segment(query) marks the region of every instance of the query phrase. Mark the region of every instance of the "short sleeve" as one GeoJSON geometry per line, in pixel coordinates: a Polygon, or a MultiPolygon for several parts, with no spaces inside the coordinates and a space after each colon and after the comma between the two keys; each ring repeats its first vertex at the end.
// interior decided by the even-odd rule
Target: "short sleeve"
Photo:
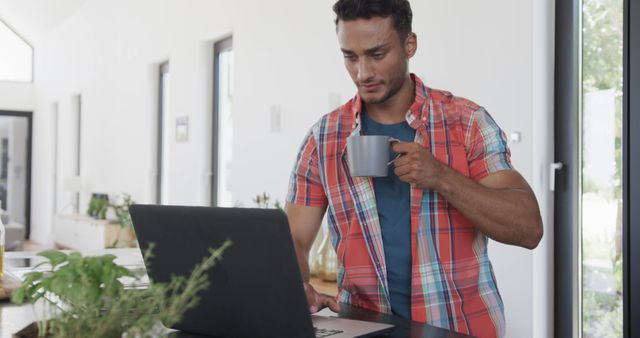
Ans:
{"type": "Polygon", "coordinates": [[[473,180],[478,181],[492,173],[504,170],[509,170],[513,169],[510,158],[511,154],[507,144],[506,134],[502,131],[495,121],[484,108],[480,108],[473,113],[469,122],[467,134],[467,154],[470,176],[473,180]]]}
{"type": "Polygon", "coordinates": [[[297,156],[290,178],[288,194],[286,200],[288,203],[301,205],[322,207],[328,204],[327,199],[320,177],[318,157],[318,153],[315,140],[311,131],[309,131],[304,140],[297,156]]]}

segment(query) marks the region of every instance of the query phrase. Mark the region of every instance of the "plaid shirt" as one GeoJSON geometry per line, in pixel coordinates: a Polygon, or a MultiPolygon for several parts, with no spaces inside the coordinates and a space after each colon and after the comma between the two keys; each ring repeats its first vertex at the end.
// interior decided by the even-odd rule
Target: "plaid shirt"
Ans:
{"type": "MultiPolygon", "coordinates": [[[[346,139],[361,132],[359,120],[362,105],[361,98],[357,96],[338,109],[322,117],[307,134],[297,157],[291,177],[287,199],[288,203],[319,207],[328,206],[328,224],[339,263],[337,300],[374,311],[391,313],[381,230],[372,181],[370,177],[352,177],[349,172],[346,156],[346,139]]],[[[412,184],[410,197],[412,270],[411,287],[411,319],[417,321],[480,337],[502,337],[505,329],[504,309],[487,251],[487,237],[434,190],[416,188],[412,184]]],[[[406,115],[407,123],[417,131],[415,141],[431,151],[436,159],[477,182],[491,173],[512,168],[505,135],[485,109],[468,100],[454,96],[450,93],[426,87],[418,77],[412,74],[416,87],[416,98],[406,115]]]]}

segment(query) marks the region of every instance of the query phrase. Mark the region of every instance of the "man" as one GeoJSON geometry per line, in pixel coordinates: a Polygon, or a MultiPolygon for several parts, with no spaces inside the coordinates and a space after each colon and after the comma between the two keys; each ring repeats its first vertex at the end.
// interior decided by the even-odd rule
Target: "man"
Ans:
{"type": "Polygon", "coordinates": [[[535,196],[525,180],[511,165],[505,135],[483,108],[470,101],[439,90],[427,88],[419,78],[408,71],[408,63],[417,51],[417,37],[411,30],[412,11],[407,0],[339,0],[333,7],[336,16],[336,29],[346,68],[357,88],[357,95],[338,109],[322,117],[305,137],[292,173],[286,207],[311,313],[326,307],[338,312],[342,303],[399,316],[480,337],[504,336],[504,310],[487,252],[487,238],[532,249],[538,245],[543,233],[541,217],[535,196]],[[402,155],[390,168],[388,177],[379,178],[351,177],[346,159],[346,139],[357,134],[391,136],[402,141],[393,144],[393,151],[402,155]],[[309,282],[308,253],[327,209],[328,223],[339,262],[337,299],[316,292],[309,282]]]}

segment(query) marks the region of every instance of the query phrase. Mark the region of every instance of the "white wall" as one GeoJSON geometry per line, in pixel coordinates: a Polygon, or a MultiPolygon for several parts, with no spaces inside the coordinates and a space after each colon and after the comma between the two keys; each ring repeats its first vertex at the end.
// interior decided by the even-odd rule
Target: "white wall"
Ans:
{"type": "Polygon", "coordinates": [[[429,85],[449,90],[455,94],[469,98],[484,106],[508,134],[515,131],[521,132],[521,143],[510,142],[513,164],[533,188],[540,204],[545,226],[545,238],[534,252],[493,242],[489,249],[499,287],[504,300],[507,325],[507,337],[553,337],[553,280],[551,196],[547,187],[548,168],[553,154],[552,142],[553,76],[553,0],[522,1],[493,0],[489,1],[414,1],[412,5],[420,52],[412,64],[413,68],[429,85]]]}
{"type": "Polygon", "coordinates": [[[553,195],[549,187],[549,168],[554,159],[554,120],[553,116],[554,106],[554,90],[555,0],[533,1],[533,66],[531,71],[533,75],[533,133],[534,137],[532,157],[533,165],[533,174],[530,181],[539,202],[544,225],[544,235],[538,247],[533,253],[533,337],[538,338],[554,337],[554,304],[553,300],[554,286],[554,250],[553,195]]]}
{"type": "MultiPolygon", "coordinates": [[[[337,48],[331,6],[334,0],[312,1],[283,0],[273,1],[180,1],[176,0],[104,1],[90,0],[36,47],[36,105],[34,170],[33,239],[50,241],[52,205],[53,140],[52,102],[68,100],[72,95],[81,93],[83,105],[81,173],[92,190],[112,193],[129,192],[140,203],[154,200],[157,65],[169,59],[171,70],[171,108],[172,117],[189,115],[189,142],[171,144],[173,179],[171,187],[173,201],[182,204],[208,204],[209,196],[205,175],[210,171],[211,43],[233,33],[235,61],[233,172],[230,182],[234,200],[250,207],[253,195],[265,191],[282,201],[286,194],[289,172],[302,137],[312,123],[330,108],[338,95],[343,101],[355,94],[337,48]],[[270,106],[281,107],[282,124],[280,133],[269,133],[270,106]]],[[[411,66],[432,87],[446,89],[484,105],[506,132],[521,131],[523,142],[510,144],[514,164],[536,190],[548,224],[549,198],[544,187],[550,147],[551,82],[550,49],[552,0],[528,0],[452,1],[413,1],[414,31],[418,34],[419,50],[411,66]]],[[[549,274],[552,270],[548,228],[542,246],[534,252],[492,243],[490,251],[505,304],[508,337],[546,337],[551,330],[549,274]]]]}
{"type": "Polygon", "coordinates": [[[31,83],[24,83],[16,82],[0,81],[0,110],[27,111],[33,111],[35,106],[34,85],[31,83]]]}

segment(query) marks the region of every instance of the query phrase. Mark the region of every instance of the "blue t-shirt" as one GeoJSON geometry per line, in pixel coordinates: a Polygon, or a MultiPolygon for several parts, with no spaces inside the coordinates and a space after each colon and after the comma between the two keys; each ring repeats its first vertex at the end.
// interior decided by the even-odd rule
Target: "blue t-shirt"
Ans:
{"type": "MultiPolygon", "coordinates": [[[[380,221],[384,251],[386,263],[391,306],[392,312],[407,319],[411,319],[411,267],[412,263],[411,246],[410,199],[410,184],[401,181],[394,173],[395,166],[390,164],[387,177],[373,177],[373,183],[376,203],[380,221]]],[[[367,113],[363,110],[361,122],[364,135],[382,135],[389,136],[404,142],[413,142],[415,137],[415,131],[406,121],[396,124],[387,125],[376,122],[369,117],[367,113]]],[[[397,155],[390,150],[392,160],[397,155]]]]}

